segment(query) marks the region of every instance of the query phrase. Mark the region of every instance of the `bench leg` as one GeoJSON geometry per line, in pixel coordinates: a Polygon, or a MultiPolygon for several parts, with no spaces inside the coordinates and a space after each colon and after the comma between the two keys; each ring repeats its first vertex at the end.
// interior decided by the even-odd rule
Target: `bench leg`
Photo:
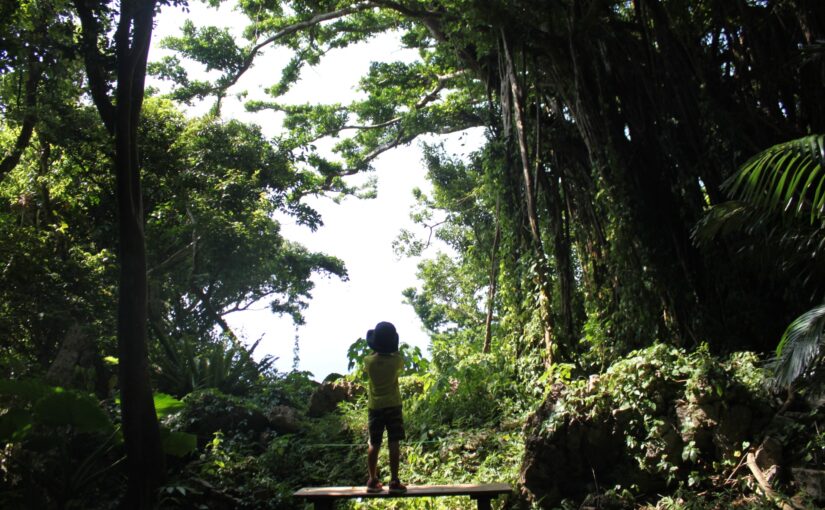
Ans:
{"type": "Polygon", "coordinates": [[[472,498],[477,500],[477,506],[478,510],[491,510],[491,499],[493,498],[487,497],[479,497],[477,498],[472,498]]]}

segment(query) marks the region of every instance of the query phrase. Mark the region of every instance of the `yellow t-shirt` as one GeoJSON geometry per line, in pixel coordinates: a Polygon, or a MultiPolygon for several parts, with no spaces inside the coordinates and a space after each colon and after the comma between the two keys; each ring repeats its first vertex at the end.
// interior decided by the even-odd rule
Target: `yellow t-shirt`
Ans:
{"type": "Polygon", "coordinates": [[[401,406],[402,402],[398,381],[398,377],[402,370],[404,363],[399,352],[388,354],[374,353],[365,357],[365,370],[369,378],[368,405],[369,409],[378,409],[390,407],[401,406]]]}

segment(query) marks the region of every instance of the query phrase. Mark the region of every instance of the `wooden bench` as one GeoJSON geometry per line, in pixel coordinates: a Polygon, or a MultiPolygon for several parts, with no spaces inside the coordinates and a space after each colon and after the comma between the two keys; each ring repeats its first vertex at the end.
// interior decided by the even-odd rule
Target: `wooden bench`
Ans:
{"type": "Polygon", "coordinates": [[[467,496],[477,501],[478,510],[491,510],[491,500],[500,495],[511,493],[511,488],[508,484],[500,483],[493,483],[489,484],[436,485],[418,486],[408,486],[407,492],[400,494],[390,494],[386,488],[380,493],[368,493],[365,487],[315,487],[303,488],[294,493],[294,497],[303,498],[314,503],[315,510],[334,510],[335,502],[340,499],[369,498],[400,498],[462,496],[467,496]]]}

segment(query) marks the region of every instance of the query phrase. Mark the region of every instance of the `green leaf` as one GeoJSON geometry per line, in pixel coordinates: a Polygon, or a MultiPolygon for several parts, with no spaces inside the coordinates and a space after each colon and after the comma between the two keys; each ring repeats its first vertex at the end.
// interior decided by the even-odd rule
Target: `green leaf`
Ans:
{"type": "Polygon", "coordinates": [[[0,441],[9,441],[20,437],[31,426],[32,420],[31,412],[21,409],[11,409],[0,417],[0,441]]]}
{"type": "Polygon", "coordinates": [[[197,450],[197,439],[196,435],[188,433],[175,431],[171,431],[161,427],[161,438],[163,450],[166,454],[178,457],[182,457],[197,450]]]}
{"type": "Polygon", "coordinates": [[[55,391],[55,388],[47,385],[41,381],[36,379],[28,380],[0,380],[0,396],[8,396],[20,398],[30,403],[33,403],[48,394],[55,391]]]}
{"type": "Polygon", "coordinates": [[[113,425],[96,400],[89,396],[75,391],[61,391],[46,396],[38,401],[33,408],[34,422],[46,425],[70,425],[82,432],[109,432],[113,430],[113,425]]]}
{"type": "Polygon", "coordinates": [[[158,419],[174,413],[182,409],[186,404],[170,395],[163,393],[156,393],[154,396],[154,404],[158,419]]]}

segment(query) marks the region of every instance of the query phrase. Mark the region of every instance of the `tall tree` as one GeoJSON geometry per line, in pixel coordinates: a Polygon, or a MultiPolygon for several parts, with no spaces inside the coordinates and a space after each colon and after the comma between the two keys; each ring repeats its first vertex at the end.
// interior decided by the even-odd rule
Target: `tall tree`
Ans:
{"type": "Polygon", "coordinates": [[[248,46],[227,44],[219,29],[188,27],[183,36],[168,42],[183,55],[224,73],[213,86],[190,82],[177,61],[169,60],[158,71],[179,81],[175,94],[184,99],[212,93],[221,99],[266,45],[282,44],[296,53],[279,82],[269,89],[273,100],[250,102],[248,109],[284,111],[295,148],[325,137],[355,133],[337,144],[338,162],[325,158],[310,148],[301,152],[333,188],[343,189],[341,177],[367,169],[377,155],[426,133],[445,133],[483,124],[490,129],[489,143],[498,143],[512,126],[511,142],[501,160],[511,170],[498,191],[511,240],[502,259],[522,261],[528,257],[537,285],[523,290],[535,296],[544,326],[544,346],[572,344],[557,355],[559,361],[582,359],[574,353],[621,352],[660,338],[689,344],[711,339],[717,348],[747,347],[736,343],[747,337],[751,347],[768,347],[771,329],[780,327],[793,299],[753,298],[762,281],[760,273],[734,265],[730,251],[709,258],[694,247],[689,232],[706,207],[721,200],[720,185],[745,155],[786,138],[819,131],[825,119],[821,60],[810,52],[825,31],[822,4],[806,0],[741,1],[705,0],[689,4],[673,0],[582,2],[473,1],[451,2],[374,0],[349,4],[289,2],[290,7],[245,5],[250,21],[248,46]],[[402,42],[421,52],[419,63],[375,63],[361,85],[368,98],[345,105],[282,106],[276,99],[298,80],[302,67],[315,64],[327,50],[365,40],[377,32],[397,28],[403,30],[402,42]],[[765,312],[759,321],[743,321],[730,313],[741,305],[743,293],[765,312]],[[601,344],[598,349],[578,349],[571,345],[581,338],[601,344]],[[205,51],[214,40],[222,41],[219,52],[205,51]]]}
{"type": "Polygon", "coordinates": [[[118,13],[105,0],[74,0],[74,5],[81,22],[81,45],[91,96],[102,120],[112,139],[114,150],[114,168],[118,206],[119,258],[120,270],[117,323],[122,422],[127,456],[128,483],[125,506],[133,508],[150,508],[156,497],[155,492],[165,474],[164,461],[149,375],[147,336],[147,271],[140,164],[138,149],[138,130],[143,102],[148,55],[157,4],[156,0],[122,0],[118,13]],[[111,21],[115,21],[114,31],[110,32],[111,21]]]}

